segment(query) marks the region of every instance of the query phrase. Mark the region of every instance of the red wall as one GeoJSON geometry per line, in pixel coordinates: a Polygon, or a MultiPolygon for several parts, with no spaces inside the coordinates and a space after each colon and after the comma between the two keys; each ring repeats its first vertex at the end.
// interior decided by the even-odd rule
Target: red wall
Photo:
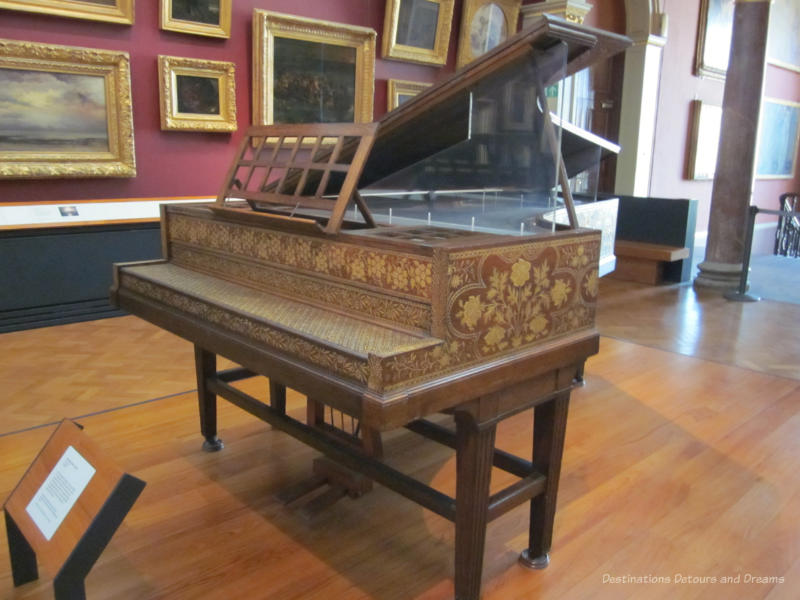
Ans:
{"type": "MultiPolygon", "coordinates": [[[[654,167],[652,172],[650,196],[695,198],[699,201],[697,232],[707,231],[713,181],[686,180],[686,163],[689,151],[692,100],[697,99],[722,106],[724,81],[694,76],[694,62],[698,25],[700,0],[683,0],[668,3],[669,27],[667,42],[664,51],[655,141],[654,167]]],[[[800,101],[800,74],[768,64],[763,96],[800,101]]],[[[767,180],[755,179],[753,203],[763,208],[776,209],[779,193],[800,190],[800,173],[796,173],[794,179],[767,180]]]]}
{"type": "MultiPolygon", "coordinates": [[[[11,10],[0,10],[0,38],[74,46],[126,51],[130,54],[137,175],[133,178],[0,180],[0,202],[42,201],[193,196],[215,196],[238,141],[251,121],[251,25],[253,8],[259,8],[373,28],[378,33],[376,48],[380,57],[385,0],[332,0],[316,1],[280,0],[236,0],[233,4],[231,37],[226,40],[159,30],[158,0],[137,0],[135,24],[131,26],[39,15],[11,10]],[[236,68],[237,109],[238,131],[232,134],[161,131],[157,71],[158,54],[235,62],[236,68]]],[[[433,82],[453,71],[460,10],[457,2],[447,67],[440,68],[376,59],[374,116],[379,118],[386,110],[386,85],[389,78],[426,82],[433,82]]]]}

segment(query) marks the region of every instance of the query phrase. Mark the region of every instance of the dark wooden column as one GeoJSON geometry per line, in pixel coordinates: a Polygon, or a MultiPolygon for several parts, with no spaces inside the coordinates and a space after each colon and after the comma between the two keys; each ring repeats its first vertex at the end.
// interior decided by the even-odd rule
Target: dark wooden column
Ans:
{"type": "Polygon", "coordinates": [[[724,90],[722,123],[718,160],[713,184],[708,238],[705,259],[699,266],[700,272],[695,281],[696,285],[728,290],[738,287],[742,268],[744,246],[755,164],[758,120],[764,75],[770,0],[736,0],[730,56],[724,90]]]}

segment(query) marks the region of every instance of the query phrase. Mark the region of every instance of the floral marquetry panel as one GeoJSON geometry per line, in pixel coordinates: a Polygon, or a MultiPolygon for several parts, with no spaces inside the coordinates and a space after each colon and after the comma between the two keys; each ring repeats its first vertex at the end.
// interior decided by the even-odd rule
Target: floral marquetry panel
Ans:
{"type": "Polygon", "coordinates": [[[554,242],[550,240],[497,249],[486,249],[451,254],[448,266],[448,291],[446,305],[446,339],[444,344],[436,347],[389,358],[383,366],[382,375],[390,388],[396,383],[422,379],[435,373],[441,374],[540,344],[547,340],[593,326],[599,285],[598,268],[600,245],[598,234],[554,242]]]}
{"type": "Polygon", "coordinates": [[[431,295],[432,268],[429,258],[336,242],[321,238],[308,237],[270,229],[243,226],[239,224],[193,218],[181,215],[171,215],[169,221],[169,240],[190,244],[197,247],[216,250],[230,255],[244,257],[297,269],[305,273],[321,275],[398,293],[412,298],[429,299],[431,295]]]}

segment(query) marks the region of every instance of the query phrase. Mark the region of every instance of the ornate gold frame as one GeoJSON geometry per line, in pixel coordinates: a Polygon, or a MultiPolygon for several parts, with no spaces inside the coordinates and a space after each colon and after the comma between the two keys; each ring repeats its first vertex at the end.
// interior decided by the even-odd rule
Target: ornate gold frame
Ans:
{"type": "Polygon", "coordinates": [[[695,60],[695,75],[717,79],[726,79],[727,65],[711,64],[706,63],[705,50],[707,45],[718,47],[727,41],[727,45],[724,49],[726,58],[730,49],[730,37],[732,33],[733,23],[732,14],[730,23],[725,23],[723,19],[716,23],[717,27],[712,28],[710,21],[710,2],[721,2],[721,0],[701,0],[698,27],[695,60]],[[709,31],[714,30],[718,36],[726,24],[727,25],[728,40],[709,39],[709,31]]]}
{"type": "Polygon", "coordinates": [[[232,0],[219,0],[220,8],[220,21],[218,25],[172,18],[172,8],[173,0],[160,0],[160,29],[197,35],[213,37],[226,38],[230,38],[231,24],[232,0]]]}
{"type": "Polygon", "coordinates": [[[162,130],[200,131],[209,132],[231,132],[237,130],[235,84],[235,63],[216,61],[158,55],[159,73],[159,93],[162,130]],[[178,75],[192,76],[217,79],[219,92],[219,114],[187,113],[179,112],[177,95],[179,90],[175,80],[178,75]]]}
{"type": "Polygon", "coordinates": [[[382,48],[382,57],[425,64],[445,65],[447,59],[453,14],[454,0],[427,0],[439,5],[439,13],[436,28],[434,48],[430,49],[396,43],[399,21],[399,15],[401,4],[406,0],[386,0],[382,48]]]}
{"type": "Polygon", "coordinates": [[[115,0],[114,6],[94,4],[89,1],[69,0],[0,0],[0,8],[47,14],[65,17],[86,19],[131,25],[134,23],[134,0],[115,0]]]}
{"type": "Polygon", "coordinates": [[[500,8],[505,16],[507,28],[507,37],[513,36],[517,31],[521,0],[464,0],[457,56],[457,67],[461,67],[475,59],[479,55],[474,55],[471,48],[471,24],[477,12],[485,6],[493,4],[500,8]]]}
{"type": "Polygon", "coordinates": [[[427,83],[391,79],[388,80],[387,101],[387,110],[391,111],[400,105],[399,96],[404,95],[416,95],[432,85],[433,84],[427,83]]]}
{"type": "Polygon", "coordinates": [[[52,73],[99,76],[105,79],[105,105],[107,116],[108,152],[82,152],[0,151],[0,178],[81,177],[132,177],[136,175],[130,80],[129,55],[125,52],[121,52],[7,40],[0,40],[0,68],[47,72],[52,73]]]}
{"type": "Polygon", "coordinates": [[[293,16],[254,8],[253,24],[253,125],[274,125],[274,42],[276,37],[351,47],[356,49],[355,88],[354,108],[355,122],[371,122],[373,118],[373,105],[376,32],[372,29],[332,22],[293,16]]]}

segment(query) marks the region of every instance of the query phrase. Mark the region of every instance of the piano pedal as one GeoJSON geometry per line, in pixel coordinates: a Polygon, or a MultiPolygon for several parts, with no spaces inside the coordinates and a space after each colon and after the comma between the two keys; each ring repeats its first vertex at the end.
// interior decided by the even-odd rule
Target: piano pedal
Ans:
{"type": "Polygon", "coordinates": [[[315,476],[320,476],[325,478],[327,483],[333,486],[342,487],[353,500],[372,490],[372,480],[365,476],[349,469],[324,457],[320,457],[313,460],[313,471],[315,476]]]}
{"type": "Polygon", "coordinates": [[[277,493],[276,498],[285,505],[289,505],[308,497],[298,510],[301,515],[310,520],[345,496],[355,499],[370,491],[372,487],[372,480],[347,468],[337,464],[324,457],[313,459],[313,476],[277,493]],[[314,494],[324,486],[329,486],[327,490],[314,494]]]}

